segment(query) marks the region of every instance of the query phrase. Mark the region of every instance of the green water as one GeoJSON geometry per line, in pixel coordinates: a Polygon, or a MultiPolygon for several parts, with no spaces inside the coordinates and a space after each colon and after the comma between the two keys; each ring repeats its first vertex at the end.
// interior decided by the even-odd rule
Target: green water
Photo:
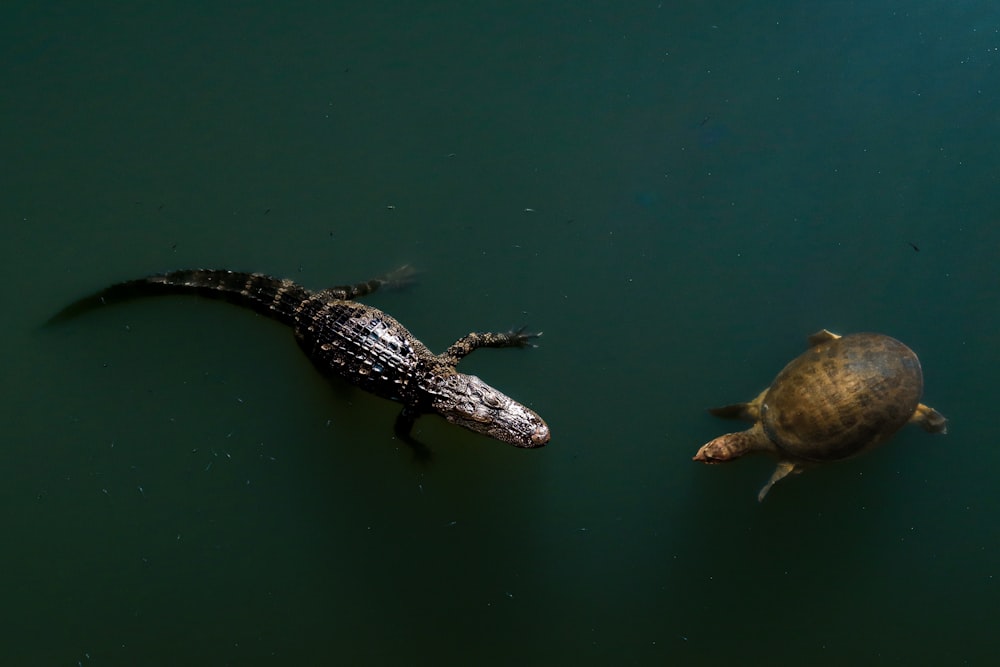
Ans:
{"type": "Polygon", "coordinates": [[[4,529],[0,662],[5,665],[115,665],[994,664],[999,653],[1000,498],[995,428],[1000,240],[1000,13],[991,2],[895,3],[731,3],[280,3],[280,9],[243,4],[10,3],[0,10],[2,337],[0,504],[4,529]],[[552,427],[552,443],[541,451],[516,450],[427,417],[417,424],[434,457],[421,464],[391,434],[397,406],[320,378],[279,324],[219,303],[172,297],[107,308],[53,329],[41,325],[63,305],[109,283],[175,267],[225,267],[293,277],[312,288],[366,279],[407,261],[422,270],[417,286],[371,297],[437,352],[470,330],[502,330],[522,324],[545,332],[538,349],[479,351],[461,365],[539,411],[552,427]],[[773,466],[762,458],[709,468],[689,460],[701,444],[734,426],[708,416],[704,408],[751,398],[821,328],[889,332],[917,350],[925,369],[925,400],[951,419],[944,438],[909,428],[871,455],[781,482],[760,506],[754,498],[773,466]]]}

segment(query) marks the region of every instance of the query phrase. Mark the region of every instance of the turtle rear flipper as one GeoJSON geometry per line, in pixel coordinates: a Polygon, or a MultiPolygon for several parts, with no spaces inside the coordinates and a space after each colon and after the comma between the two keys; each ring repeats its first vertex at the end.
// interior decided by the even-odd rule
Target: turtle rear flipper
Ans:
{"type": "Polygon", "coordinates": [[[921,403],[917,407],[910,421],[917,424],[926,431],[930,433],[936,433],[947,434],[947,419],[941,414],[932,408],[921,403]]]}

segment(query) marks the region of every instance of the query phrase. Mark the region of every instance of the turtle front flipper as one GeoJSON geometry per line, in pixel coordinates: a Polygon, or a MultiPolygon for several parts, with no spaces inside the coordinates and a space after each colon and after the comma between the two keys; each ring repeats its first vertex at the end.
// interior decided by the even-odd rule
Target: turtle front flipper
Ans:
{"type": "Polygon", "coordinates": [[[822,343],[841,338],[841,336],[826,329],[823,329],[811,335],[807,339],[810,347],[818,345],[822,343]]]}
{"type": "Polygon", "coordinates": [[[947,419],[941,414],[932,408],[920,403],[911,417],[909,421],[918,425],[926,431],[930,433],[936,433],[947,434],[947,419]]]}
{"type": "Polygon", "coordinates": [[[803,468],[790,461],[780,461],[767,483],[763,486],[758,495],[758,502],[762,502],[772,486],[779,481],[790,474],[800,474],[803,470],[803,468]]]}
{"type": "Polygon", "coordinates": [[[768,390],[765,389],[754,399],[750,402],[733,404],[716,408],[712,408],[708,410],[710,414],[721,418],[730,419],[740,419],[751,422],[755,422],[759,419],[760,413],[760,406],[768,390]]]}
{"type": "Polygon", "coordinates": [[[715,408],[711,408],[707,411],[714,416],[727,419],[741,419],[749,421],[755,421],[756,417],[752,413],[752,408],[750,403],[739,403],[715,408]]]}

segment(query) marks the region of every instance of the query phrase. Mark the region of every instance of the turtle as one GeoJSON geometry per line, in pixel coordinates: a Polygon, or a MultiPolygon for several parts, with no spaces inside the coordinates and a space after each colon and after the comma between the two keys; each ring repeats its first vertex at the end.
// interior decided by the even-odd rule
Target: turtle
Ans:
{"type": "Polygon", "coordinates": [[[774,484],[785,477],[823,463],[842,460],[861,454],[884,442],[909,421],[932,433],[947,433],[947,420],[942,414],[922,403],[923,379],[919,360],[911,349],[892,337],[877,333],[857,333],[841,336],[824,329],[808,337],[809,349],[785,366],[768,387],[749,403],[739,403],[709,410],[716,417],[748,420],[754,425],[745,431],[726,434],[712,440],[699,449],[693,460],[711,464],[726,462],[753,452],[765,452],[777,459],[777,468],[757,496],[761,502],[774,484]]]}

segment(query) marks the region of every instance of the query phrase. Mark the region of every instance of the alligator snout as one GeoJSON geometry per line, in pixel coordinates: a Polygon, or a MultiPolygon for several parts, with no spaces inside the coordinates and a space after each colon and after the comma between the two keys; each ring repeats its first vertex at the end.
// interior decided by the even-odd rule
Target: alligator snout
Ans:
{"type": "Polygon", "coordinates": [[[548,427],[545,423],[540,423],[535,429],[530,438],[532,446],[538,447],[543,446],[549,442],[550,438],[550,431],[548,427]]]}

